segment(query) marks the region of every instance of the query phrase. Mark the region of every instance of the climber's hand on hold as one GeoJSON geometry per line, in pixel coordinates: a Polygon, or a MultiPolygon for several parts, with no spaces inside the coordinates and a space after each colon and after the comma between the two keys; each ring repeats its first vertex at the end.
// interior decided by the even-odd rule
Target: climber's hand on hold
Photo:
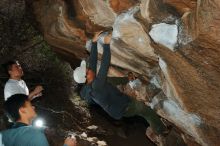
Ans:
{"type": "Polygon", "coordinates": [[[100,32],[96,32],[94,36],[92,41],[95,42],[97,42],[98,38],[99,40],[99,35],[104,31],[98,31],[100,32]]]}
{"type": "Polygon", "coordinates": [[[110,44],[112,36],[112,34],[107,34],[109,35],[105,36],[104,40],[104,44],[110,44]]]}

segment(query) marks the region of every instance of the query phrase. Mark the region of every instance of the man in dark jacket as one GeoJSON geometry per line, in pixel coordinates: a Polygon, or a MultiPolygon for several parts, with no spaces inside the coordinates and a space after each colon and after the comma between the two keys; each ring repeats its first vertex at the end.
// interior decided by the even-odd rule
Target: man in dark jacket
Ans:
{"type": "Polygon", "coordinates": [[[98,55],[97,48],[97,42],[100,33],[97,33],[93,39],[92,45],[91,52],[88,63],[86,73],[86,83],[83,87],[80,92],[80,96],[90,104],[95,103],[101,106],[112,118],[116,119],[120,119],[124,116],[125,117],[129,117],[137,115],[142,116],[148,122],[155,133],[159,135],[165,132],[166,128],[161,121],[159,116],[148,106],[141,102],[135,100],[119,91],[118,89],[111,84],[107,82],[107,76],[110,63],[111,57],[110,47],[111,35],[104,36],[103,54],[100,69],[96,76],[97,68],[97,59],[98,55]]]}

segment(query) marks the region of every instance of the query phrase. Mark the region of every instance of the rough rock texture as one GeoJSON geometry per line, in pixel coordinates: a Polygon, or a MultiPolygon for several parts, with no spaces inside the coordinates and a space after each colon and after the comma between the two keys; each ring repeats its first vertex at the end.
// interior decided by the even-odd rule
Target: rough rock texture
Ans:
{"type": "MultiPolygon", "coordinates": [[[[141,0],[137,1],[131,0],[92,0],[34,0],[28,2],[30,5],[46,41],[55,48],[55,51],[73,60],[77,58],[80,59],[87,57],[85,46],[86,41],[96,31],[113,27],[113,37],[111,45],[112,54],[112,58],[111,62],[115,70],[132,71],[140,75],[145,76],[147,80],[162,91],[152,98],[155,110],[163,117],[175,125],[184,136],[185,142],[189,145],[196,145],[195,143],[205,146],[216,146],[220,145],[219,139],[220,133],[220,52],[220,2],[217,0],[186,0],[182,1],[174,0],[141,0]],[[157,41],[150,37],[150,32],[153,25],[162,23],[176,25],[178,29],[177,40],[170,51],[163,42],[157,41]]],[[[169,44],[169,36],[163,37],[169,44]]],[[[155,34],[160,36],[160,33],[155,34]]]]}

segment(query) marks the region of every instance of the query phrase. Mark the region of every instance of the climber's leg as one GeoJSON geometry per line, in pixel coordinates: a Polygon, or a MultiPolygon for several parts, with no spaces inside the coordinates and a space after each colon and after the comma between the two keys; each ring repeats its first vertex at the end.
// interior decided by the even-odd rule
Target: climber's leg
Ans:
{"type": "Polygon", "coordinates": [[[155,133],[159,135],[164,133],[167,130],[163,123],[160,119],[160,118],[156,113],[156,112],[142,102],[132,99],[131,103],[128,106],[126,113],[124,115],[125,117],[129,117],[137,115],[142,117],[148,122],[150,126],[153,130],[155,133]]]}

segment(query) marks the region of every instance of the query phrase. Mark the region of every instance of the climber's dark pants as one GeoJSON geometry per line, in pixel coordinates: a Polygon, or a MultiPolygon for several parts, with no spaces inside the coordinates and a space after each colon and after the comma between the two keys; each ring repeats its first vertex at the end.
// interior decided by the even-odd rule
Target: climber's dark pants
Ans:
{"type": "Polygon", "coordinates": [[[163,134],[163,133],[166,129],[166,128],[160,119],[160,118],[156,113],[156,112],[142,102],[138,101],[134,99],[132,99],[128,106],[128,107],[124,115],[124,117],[131,117],[137,115],[142,117],[148,122],[150,126],[156,134],[163,134]]]}

